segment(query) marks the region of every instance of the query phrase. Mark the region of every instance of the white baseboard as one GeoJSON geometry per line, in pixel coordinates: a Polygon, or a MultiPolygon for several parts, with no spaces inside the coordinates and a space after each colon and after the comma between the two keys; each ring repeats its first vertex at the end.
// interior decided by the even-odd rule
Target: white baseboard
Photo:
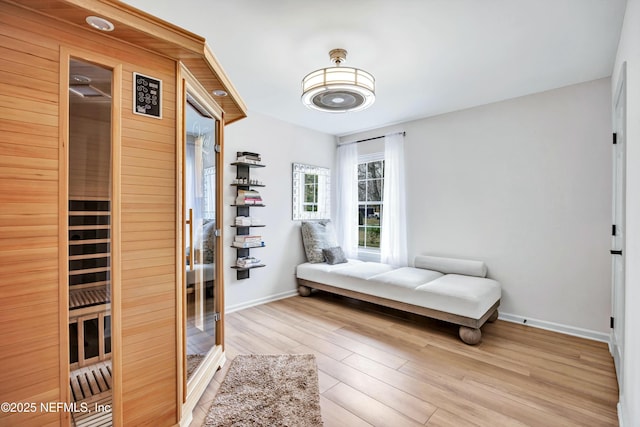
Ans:
{"type": "Polygon", "coordinates": [[[619,427],[625,427],[623,414],[621,402],[618,402],[617,407],[617,413],[618,417],[619,427]]]}
{"type": "Polygon", "coordinates": [[[529,326],[579,337],[607,343],[610,343],[610,334],[580,328],[556,323],[530,318],[508,313],[500,312],[499,315],[499,319],[515,323],[523,324],[529,326]]]}
{"type": "Polygon", "coordinates": [[[297,295],[298,293],[297,289],[284,292],[241,303],[233,306],[227,306],[225,309],[225,313],[230,313],[244,309],[263,304],[286,298],[297,295]]]}

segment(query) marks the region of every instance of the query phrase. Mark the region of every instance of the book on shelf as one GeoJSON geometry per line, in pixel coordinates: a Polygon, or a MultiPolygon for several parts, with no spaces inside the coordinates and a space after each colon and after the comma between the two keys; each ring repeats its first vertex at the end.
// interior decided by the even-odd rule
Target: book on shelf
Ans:
{"type": "Polygon", "coordinates": [[[236,161],[241,162],[260,162],[261,158],[260,154],[256,153],[248,152],[237,152],[237,156],[236,161]]]}
{"type": "Polygon", "coordinates": [[[251,205],[262,204],[262,199],[259,192],[254,190],[238,190],[236,200],[236,205],[251,205]]]}
{"type": "Polygon", "coordinates": [[[236,199],[236,205],[261,205],[262,203],[262,199],[236,199]]]}
{"type": "Polygon", "coordinates": [[[257,235],[236,235],[234,239],[235,242],[243,243],[244,242],[260,242],[262,241],[262,237],[257,235]]]}
{"type": "Polygon", "coordinates": [[[237,158],[236,161],[237,162],[241,163],[258,165],[262,165],[261,161],[259,160],[250,159],[243,157],[241,158],[237,158]]]}
{"type": "Polygon", "coordinates": [[[237,157],[245,156],[249,156],[253,157],[260,158],[260,154],[258,153],[243,151],[237,151],[237,157]]]}
{"type": "Polygon", "coordinates": [[[262,241],[252,242],[242,242],[234,241],[232,244],[233,247],[240,248],[247,248],[264,247],[265,245],[266,244],[262,241]]]}

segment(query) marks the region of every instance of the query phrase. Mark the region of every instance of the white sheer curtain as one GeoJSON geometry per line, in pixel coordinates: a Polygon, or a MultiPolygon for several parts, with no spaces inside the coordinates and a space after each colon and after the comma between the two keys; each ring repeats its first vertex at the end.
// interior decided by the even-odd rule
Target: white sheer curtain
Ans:
{"type": "Polygon", "coordinates": [[[346,144],[338,146],[337,153],[337,171],[335,183],[336,197],[336,204],[333,217],[338,240],[347,258],[357,258],[358,246],[358,227],[357,172],[358,154],[356,144],[346,144]]]}
{"type": "Polygon", "coordinates": [[[406,223],[407,219],[406,210],[406,199],[404,149],[404,137],[402,132],[385,136],[385,146],[384,187],[383,195],[384,205],[382,214],[381,249],[381,262],[397,266],[408,266],[407,236],[406,223]]]}

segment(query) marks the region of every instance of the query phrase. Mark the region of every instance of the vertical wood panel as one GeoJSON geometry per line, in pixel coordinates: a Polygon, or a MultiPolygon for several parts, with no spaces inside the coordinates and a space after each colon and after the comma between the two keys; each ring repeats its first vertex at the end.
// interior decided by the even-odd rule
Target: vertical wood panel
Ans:
{"type": "Polygon", "coordinates": [[[124,285],[122,281],[122,259],[121,254],[122,244],[121,179],[121,161],[122,119],[122,65],[120,64],[114,67],[112,84],[114,89],[112,111],[112,151],[111,155],[112,169],[112,194],[114,195],[111,206],[112,212],[111,256],[112,268],[112,339],[113,357],[112,362],[115,370],[121,369],[121,376],[115,371],[115,381],[113,382],[112,397],[114,405],[112,412],[112,421],[115,426],[123,426],[124,411],[122,394],[124,377],[124,370],[122,362],[122,355],[125,350],[122,343],[122,289],[124,285]]]}
{"type": "MultiPolygon", "coordinates": [[[[28,39],[20,39],[1,37],[0,74],[3,88],[0,100],[0,337],[0,402],[36,402],[59,401],[63,395],[59,361],[62,354],[59,335],[58,214],[58,133],[59,107],[57,103],[58,91],[58,50],[51,47],[29,50],[32,45],[28,39]],[[43,88],[40,93],[10,89],[15,88],[16,84],[43,88]]],[[[61,423],[61,413],[43,413],[38,409],[35,413],[0,413],[0,425],[40,426],[61,423]]],[[[1,32],[14,34],[11,27],[3,24],[1,32]]]]}
{"type": "Polygon", "coordinates": [[[123,241],[129,242],[127,231],[145,231],[154,233],[159,237],[140,242],[122,245],[122,281],[123,411],[125,425],[140,425],[152,418],[155,425],[166,425],[178,422],[177,390],[178,376],[176,361],[177,319],[178,309],[175,298],[169,298],[164,283],[176,283],[176,191],[175,187],[176,161],[175,62],[166,61],[165,66],[148,70],[125,63],[123,76],[122,176],[122,201],[123,241]],[[135,71],[163,80],[163,107],[162,120],[132,114],[131,103],[132,74],[135,71]],[[155,287],[147,287],[148,279],[156,276],[158,271],[166,268],[167,272],[155,287]],[[159,151],[156,146],[169,145],[171,150],[159,151]],[[171,180],[172,185],[156,185],[156,180],[160,183],[171,180]],[[141,298],[139,288],[145,288],[145,296],[141,298]]]}
{"type": "MultiPolygon", "coordinates": [[[[58,255],[59,271],[58,290],[59,300],[58,304],[59,332],[60,336],[59,343],[60,401],[71,402],[71,393],[68,381],[70,368],[70,355],[69,316],[68,312],[69,302],[69,266],[68,257],[62,255],[68,253],[68,219],[69,207],[68,203],[69,197],[69,152],[69,129],[70,121],[66,112],[69,110],[69,98],[64,87],[70,73],[67,50],[61,47],[59,57],[59,105],[61,113],[59,117],[59,147],[58,162],[59,168],[58,215],[59,251],[58,255]]],[[[65,426],[70,423],[70,413],[61,413],[61,425],[65,426]]]]}

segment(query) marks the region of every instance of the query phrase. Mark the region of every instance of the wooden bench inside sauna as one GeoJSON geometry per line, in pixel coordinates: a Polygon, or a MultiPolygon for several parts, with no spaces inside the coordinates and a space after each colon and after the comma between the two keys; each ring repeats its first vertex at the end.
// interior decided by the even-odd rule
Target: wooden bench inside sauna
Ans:
{"type": "MultiPolygon", "coordinates": [[[[74,402],[87,404],[91,410],[97,405],[111,405],[112,400],[111,331],[111,316],[110,253],[111,239],[110,202],[106,200],[70,200],[69,205],[69,308],[70,380],[71,394],[74,402]]],[[[74,414],[74,421],[76,426],[95,421],[95,417],[111,417],[110,412],[98,414],[91,412],[74,414]]]]}

